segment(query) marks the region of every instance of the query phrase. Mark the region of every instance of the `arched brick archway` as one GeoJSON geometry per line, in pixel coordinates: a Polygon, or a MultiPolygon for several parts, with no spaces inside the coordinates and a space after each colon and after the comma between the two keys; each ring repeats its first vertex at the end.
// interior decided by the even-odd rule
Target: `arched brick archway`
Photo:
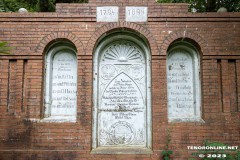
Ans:
{"type": "Polygon", "coordinates": [[[159,55],[160,51],[154,36],[152,35],[151,31],[144,26],[145,25],[140,25],[135,23],[129,22],[119,21],[121,22],[113,23],[108,23],[98,28],[96,28],[96,30],[92,35],[87,44],[86,49],[86,54],[91,55],[94,51],[95,45],[98,44],[99,41],[109,33],[111,33],[117,31],[133,32],[135,34],[140,37],[142,37],[146,39],[151,51],[152,55],[159,55]]]}
{"type": "Polygon", "coordinates": [[[195,33],[190,31],[180,30],[178,31],[172,32],[170,35],[166,36],[160,48],[160,55],[166,55],[167,53],[168,48],[174,41],[179,40],[179,41],[190,40],[194,41],[198,46],[196,46],[197,47],[199,46],[201,48],[199,48],[203,54],[206,53],[208,53],[208,46],[207,48],[208,42],[199,35],[195,33]]]}
{"type": "Polygon", "coordinates": [[[41,54],[53,43],[59,41],[69,41],[74,44],[78,52],[78,54],[84,55],[85,54],[85,50],[82,43],[77,37],[77,36],[70,32],[53,32],[50,34],[45,36],[40,42],[38,46],[37,46],[35,50],[36,52],[41,54]]]}

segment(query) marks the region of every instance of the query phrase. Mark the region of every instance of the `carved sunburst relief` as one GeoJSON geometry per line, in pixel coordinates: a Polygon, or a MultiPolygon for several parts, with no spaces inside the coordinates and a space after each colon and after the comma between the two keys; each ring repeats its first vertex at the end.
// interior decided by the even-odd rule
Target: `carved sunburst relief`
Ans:
{"type": "Polygon", "coordinates": [[[103,55],[102,60],[102,61],[106,61],[106,60],[123,62],[134,61],[144,61],[144,58],[142,54],[141,53],[140,49],[133,45],[129,42],[118,42],[114,44],[106,48],[106,49],[103,55]]]}

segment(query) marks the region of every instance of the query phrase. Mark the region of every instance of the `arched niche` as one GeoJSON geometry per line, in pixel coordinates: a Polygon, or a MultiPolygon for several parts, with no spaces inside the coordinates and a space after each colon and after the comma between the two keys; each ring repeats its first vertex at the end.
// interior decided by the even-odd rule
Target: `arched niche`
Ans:
{"type": "Polygon", "coordinates": [[[200,69],[200,57],[198,51],[194,46],[187,42],[182,41],[180,42],[176,42],[172,44],[169,48],[167,58],[167,85],[168,107],[168,120],[171,122],[197,122],[202,121],[201,116],[201,92],[200,69]]]}
{"type": "Polygon", "coordinates": [[[57,122],[75,122],[77,113],[77,60],[76,51],[75,47],[71,44],[66,42],[61,42],[50,46],[45,57],[45,74],[44,107],[44,116],[42,121],[57,122]]]}
{"type": "Polygon", "coordinates": [[[152,143],[151,114],[151,65],[150,67],[151,60],[149,48],[143,40],[134,34],[126,33],[114,33],[102,39],[95,49],[94,57],[93,86],[93,133],[92,153],[99,154],[148,154],[152,153],[151,148],[152,143]]]}

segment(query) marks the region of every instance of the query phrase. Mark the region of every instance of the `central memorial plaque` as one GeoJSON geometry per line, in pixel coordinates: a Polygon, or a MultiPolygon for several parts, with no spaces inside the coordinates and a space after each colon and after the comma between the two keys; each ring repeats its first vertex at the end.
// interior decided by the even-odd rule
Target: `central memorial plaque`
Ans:
{"type": "Polygon", "coordinates": [[[146,140],[146,136],[144,131],[145,125],[144,115],[145,109],[145,101],[144,99],[146,90],[145,87],[145,59],[142,51],[133,44],[129,42],[117,42],[110,46],[105,49],[100,61],[99,74],[100,72],[100,91],[98,96],[99,102],[99,121],[100,119],[99,128],[99,146],[120,145],[144,145],[146,140]]]}
{"type": "Polygon", "coordinates": [[[138,45],[130,41],[120,40],[121,41],[116,41],[105,47],[102,51],[99,57],[98,72],[98,81],[97,106],[96,143],[96,147],[113,148],[119,147],[124,148],[128,147],[146,148],[148,143],[147,118],[147,76],[146,58],[144,52],[138,45]]]}

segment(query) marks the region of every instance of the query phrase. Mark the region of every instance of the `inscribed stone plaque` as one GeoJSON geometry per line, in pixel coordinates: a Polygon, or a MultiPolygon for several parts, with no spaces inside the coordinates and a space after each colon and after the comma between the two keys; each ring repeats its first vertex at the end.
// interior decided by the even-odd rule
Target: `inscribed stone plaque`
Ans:
{"type": "Polygon", "coordinates": [[[51,92],[52,90],[51,98],[52,102],[51,103],[51,116],[62,116],[64,119],[64,116],[76,116],[76,107],[77,79],[77,67],[76,56],[73,54],[66,52],[63,51],[58,53],[53,57],[52,72],[52,79],[51,92]]]}
{"type": "Polygon", "coordinates": [[[98,114],[98,146],[102,147],[111,146],[146,146],[146,76],[145,58],[141,49],[131,42],[125,41],[118,41],[106,48],[103,53],[100,59],[99,72],[98,114]]]}
{"type": "Polygon", "coordinates": [[[125,15],[126,21],[131,22],[147,22],[148,14],[148,7],[126,7],[125,11],[125,15]]]}
{"type": "Polygon", "coordinates": [[[196,107],[196,89],[199,85],[199,81],[195,81],[195,69],[197,66],[195,65],[193,57],[188,53],[183,51],[178,51],[168,57],[167,68],[167,75],[168,97],[168,114],[170,121],[171,119],[182,120],[189,120],[199,118],[199,111],[196,107]]]}
{"type": "Polygon", "coordinates": [[[115,6],[107,6],[103,7],[97,7],[97,22],[116,22],[118,21],[119,13],[119,8],[115,6]]]}

